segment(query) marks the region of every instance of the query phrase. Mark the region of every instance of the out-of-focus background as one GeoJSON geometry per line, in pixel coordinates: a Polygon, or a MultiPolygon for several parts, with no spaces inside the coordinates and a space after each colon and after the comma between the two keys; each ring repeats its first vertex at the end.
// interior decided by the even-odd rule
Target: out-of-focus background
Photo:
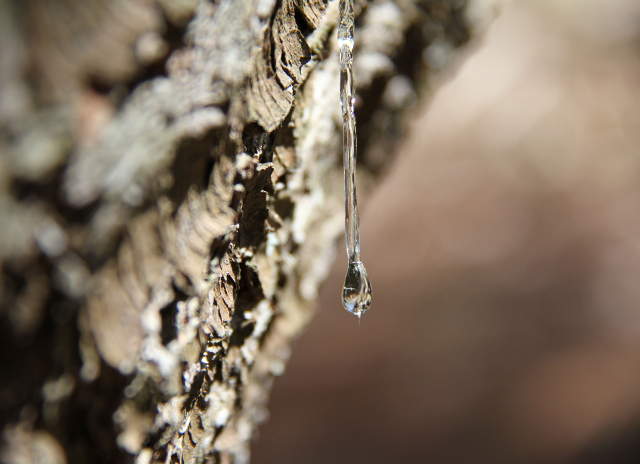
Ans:
{"type": "Polygon", "coordinates": [[[482,39],[471,45],[453,73],[437,77],[444,81],[427,108],[418,110],[410,137],[402,147],[396,166],[372,196],[361,201],[363,262],[367,265],[374,290],[373,306],[360,323],[341,308],[340,295],[347,259],[343,249],[323,290],[319,314],[296,344],[285,375],[275,381],[268,420],[252,449],[253,464],[334,463],[639,463],[640,451],[640,3],[635,0],[525,0],[508,2],[482,39]]]}

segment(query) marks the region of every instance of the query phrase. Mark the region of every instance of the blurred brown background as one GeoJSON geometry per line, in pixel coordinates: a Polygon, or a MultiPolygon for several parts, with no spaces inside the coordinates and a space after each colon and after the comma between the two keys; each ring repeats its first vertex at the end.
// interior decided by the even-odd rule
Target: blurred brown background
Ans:
{"type": "Polygon", "coordinates": [[[534,0],[509,2],[481,40],[470,47],[421,114],[417,112],[411,136],[403,146],[396,166],[371,197],[362,201],[362,253],[374,288],[374,304],[360,322],[341,308],[340,293],[346,267],[344,244],[321,296],[321,310],[305,334],[296,342],[286,374],[276,381],[270,404],[271,417],[253,446],[253,463],[626,463],[640,463],[640,2],[634,0],[534,0]]]}

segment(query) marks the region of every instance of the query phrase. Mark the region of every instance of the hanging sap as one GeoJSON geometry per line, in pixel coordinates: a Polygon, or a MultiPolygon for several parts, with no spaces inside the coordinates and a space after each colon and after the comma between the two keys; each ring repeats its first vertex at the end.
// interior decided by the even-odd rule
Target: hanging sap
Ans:
{"type": "Polygon", "coordinates": [[[372,299],[371,285],[367,273],[360,256],[360,237],[355,178],[356,142],[356,128],[354,110],[354,83],[352,67],[354,39],[353,41],[354,22],[353,0],[340,0],[339,8],[340,12],[340,23],[338,31],[338,41],[340,49],[340,93],[343,121],[344,174],[345,178],[345,230],[347,251],[349,262],[342,295],[343,307],[359,317],[370,307],[372,299]]]}

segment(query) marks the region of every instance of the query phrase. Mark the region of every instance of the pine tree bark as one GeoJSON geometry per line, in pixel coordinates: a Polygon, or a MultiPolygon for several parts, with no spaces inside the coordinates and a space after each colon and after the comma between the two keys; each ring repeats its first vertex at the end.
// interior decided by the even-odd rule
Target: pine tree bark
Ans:
{"type": "MultiPolygon", "coordinates": [[[[344,211],[337,51],[336,47],[337,3],[320,0],[119,1],[31,0],[25,2],[1,1],[0,137],[0,275],[2,368],[0,400],[4,444],[2,459],[7,462],[248,462],[250,437],[264,419],[271,380],[283,372],[292,342],[313,316],[315,297],[333,259],[336,239],[343,233],[344,211]]],[[[469,37],[461,0],[360,1],[357,6],[355,74],[358,88],[359,181],[362,192],[384,171],[404,126],[406,109],[429,90],[420,83],[469,37]]]]}

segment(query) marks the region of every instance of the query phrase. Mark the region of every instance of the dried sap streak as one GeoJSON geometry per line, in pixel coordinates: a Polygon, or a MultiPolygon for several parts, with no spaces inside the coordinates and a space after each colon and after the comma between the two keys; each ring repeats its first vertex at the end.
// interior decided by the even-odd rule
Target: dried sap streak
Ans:
{"type": "Polygon", "coordinates": [[[360,248],[359,219],[357,206],[355,178],[356,140],[356,129],[354,111],[354,82],[352,68],[354,39],[353,41],[354,22],[353,0],[340,0],[339,8],[340,12],[340,23],[338,33],[338,39],[340,50],[340,92],[343,122],[344,176],[345,174],[345,226],[347,251],[349,262],[342,295],[343,307],[359,318],[370,307],[372,299],[371,285],[365,267],[361,261],[360,248]]]}

